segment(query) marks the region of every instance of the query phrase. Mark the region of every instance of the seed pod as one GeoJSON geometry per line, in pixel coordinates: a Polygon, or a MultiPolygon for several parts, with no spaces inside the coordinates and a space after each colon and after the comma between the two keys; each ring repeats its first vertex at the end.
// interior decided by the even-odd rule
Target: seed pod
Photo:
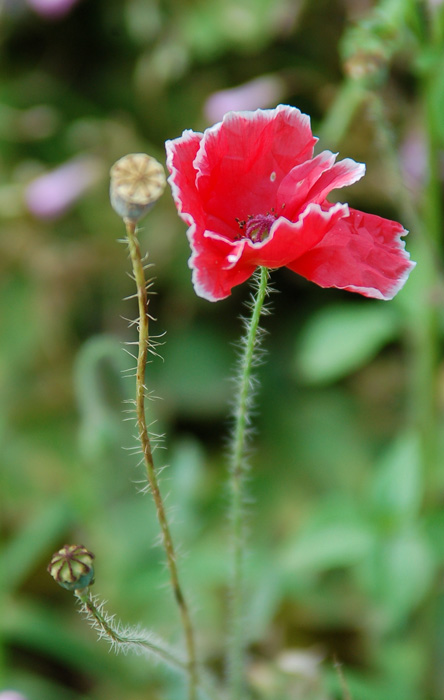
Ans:
{"type": "Polygon", "coordinates": [[[82,545],[63,545],[65,546],[53,555],[47,570],[58,584],[69,590],[75,590],[84,588],[93,583],[94,572],[93,563],[94,555],[90,552],[82,545]]]}
{"type": "Polygon", "coordinates": [[[143,153],[127,155],[117,161],[110,170],[111,181],[110,188],[110,197],[112,208],[125,220],[136,222],[142,218],[162,195],[166,185],[166,179],[163,166],[153,158],[143,153]]]}

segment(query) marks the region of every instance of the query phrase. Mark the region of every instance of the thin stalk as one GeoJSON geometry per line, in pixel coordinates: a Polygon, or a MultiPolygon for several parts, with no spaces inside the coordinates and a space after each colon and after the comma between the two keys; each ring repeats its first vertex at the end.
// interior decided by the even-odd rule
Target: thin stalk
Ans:
{"type": "Polygon", "coordinates": [[[425,499],[429,506],[436,502],[439,486],[439,465],[438,445],[439,441],[438,380],[440,347],[438,315],[438,308],[440,301],[440,267],[442,263],[441,251],[443,227],[443,214],[439,157],[440,149],[439,141],[436,137],[432,115],[433,81],[433,74],[424,80],[424,114],[427,127],[426,131],[427,143],[427,178],[421,210],[422,224],[417,242],[418,267],[422,279],[421,304],[414,306],[415,315],[412,319],[411,332],[413,343],[413,364],[412,406],[421,439],[421,448],[425,482],[425,499]]]}
{"type": "Polygon", "coordinates": [[[245,649],[244,618],[244,570],[245,548],[245,483],[247,471],[246,453],[249,416],[253,395],[253,378],[252,373],[258,341],[259,323],[267,293],[268,270],[262,266],[257,292],[252,302],[252,315],[246,326],[246,335],[244,339],[240,365],[238,392],[235,403],[234,412],[235,421],[233,438],[230,451],[230,505],[232,548],[232,576],[230,593],[228,667],[231,700],[241,700],[244,692],[244,665],[245,649]]]}
{"type": "MultiPolygon", "coordinates": [[[[396,149],[391,127],[387,119],[380,95],[374,92],[369,99],[369,107],[374,120],[381,151],[384,156],[393,190],[393,199],[398,201],[403,218],[415,235],[409,247],[418,266],[409,285],[416,285],[417,289],[413,303],[408,304],[409,316],[409,338],[411,354],[411,370],[410,411],[412,420],[419,433],[426,499],[432,503],[437,492],[438,464],[438,385],[439,335],[436,296],[439,290],[440,239],[442,235],[442,208],[438,159],[440,151],[431,126],[427,131],[428,178],[424,190],[424,200],[422,206],[421,217],[404,183],[398,153],[396,149]]],[[[424,100],[425,117],[432,121],[428,112],[431,108],[429,96],[426,88],[424,100]]]]}
{"type": "Polygon", "coordinates": [[[362,81],[355,79],[349,78],[344,81],[327,113],[321,126],[319,135],[321,143],[328,144],[330,148],[335,148],[339,145],[349,129],[357,112],[367,97],[367,91],[362,81]]]}
{"type": "MultiPolygon", "coordinates": [[[[115,616],[106,612],[102,603],[97,603],[97,598],[91,595],[89,588],[75,590],[75,594],[82,606],[80,611],[85,614],[86,618],[90,624],[98,633],[100,638],[106,639],[115,651],[125,653],[130,650],[136,653],[144,653],[169,666],[178,672],[184,674],[188,674],[189,668],[187,661],[154,634],[148,631],[138,628],[125,627],[120,623],[115,621],[115,616]]],[[[198,687],[209,700],[221,700],[221,696],[215,686],[213,678],[207,674],[202,674],[198,681],[198,687]]]]}
{"type": "Polygon", "coordinates": [[[136,410],[138,431],[149,485],[155,503],[158,521],[161,529],[162,541],[165,550],[170,579],[176,601],[179,607],[186,645],[188,658],[189,686],[189,700],[197,700],[197,664],[194,635],[190,614],[179,580],[175,551],[157,478],[146,420],[145,409],[145,374],[149,344],[149,321],[147,292],[144,268],[134,221],[125,220],[128,244],[137,291],[139,312],[139,321],[138,326],[139,336],[136,381],[136,410]]]}
{"type": "Polygon", "coordinates": [[[79,589],[74,592],[83,606],[81,611],[85,614],[88,620],[101,637],[105,638],[117,651],[121,649],[126,651],[130,648],[137,652],[144,651],[183,673],[188,673],[188,664],[162,642],[154,638],[150,633],[139,630],[124,629],[120,624],[115,622],[114,617],[105,612],[102,604],[97,605],[96,601],[91,595],[89,589],[79,589]]]}

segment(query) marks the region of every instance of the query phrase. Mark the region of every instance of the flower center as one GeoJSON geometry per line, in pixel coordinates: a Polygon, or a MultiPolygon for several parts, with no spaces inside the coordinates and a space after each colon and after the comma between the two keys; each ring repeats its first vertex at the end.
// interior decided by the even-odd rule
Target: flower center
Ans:
{"type": "Polygon", "coordinates": [[[255,216],[250,216],[245,220],[236,219],[240,229],[242,230],[243,237],[247,238],[254,243],[263,242],[268,236],[272,225],[276,219],[276,215],[272,209],[271,213],[268,211],[265,215],[259,214],[255,216]]]}

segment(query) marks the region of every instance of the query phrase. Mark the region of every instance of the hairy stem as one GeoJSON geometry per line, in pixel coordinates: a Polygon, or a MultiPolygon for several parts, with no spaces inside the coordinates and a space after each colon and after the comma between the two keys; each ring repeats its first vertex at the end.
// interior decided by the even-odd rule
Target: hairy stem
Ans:
{"type": "MultiPolygon", "coordinates": [[[[188,674],[189,666],[186,660],[173,650],[162,640],[150,632],[137,628],[126,628],[116,621],[114,616],[107,613],[104,609],[103,603],[97,603],[97,598],[91,596],[89,588],[75,590],[75,594],[82,605],[81,610],[90,624],[98,633],[100,638],[106,639],[115,651],[125,653],[130,650],[136,653],[144,653],[169,666],[178,672],[184,674],[188,674]]],[[[205,696],[211,700],[221,700],[211,677],[204,675],[198,682],[198,686],[203,692],[205,696]]]]}
{"type": "Polygon", "coordinates": [[[240,366],[238,392],[234,409],[235,424],[230,453],[230,505],[232,548],[232,558],[231,603],[229,617],[228,671],[231,695],[231,700],[241,700],[244,690],[244,658],[245,654],[244,615],[244,568],[245,546],[245,482],[247,470],[246,456],[247,434],[249,415],[253,397],[253,379],[252,372],[254,364],[255,352],[258,346],[259,321],[263,310],[264,301],[267,294],[268,270],[262,266],[257,292],[252,303],[252,316],[246,324],[246,334],[243,340],[240,366]]]}
{"type": "Polygon", "coordinates": [[[162,542],[165,550],[170,579],[176,601],[179,607],[185,637],[188,659],[189,683],[189,700],[196,700],[197,676],[197,663],[193,628],[189,611],[179,580],[175,551],[157,478],[147,426],[145,411],[145,374],[149,344],[149,326],[148,303],[145,274],[134,222],[127,220],[126,227],[128,244],[137,291],[139,311],[139,321],[138,325],[139,335],[136,382],[136,410],[138,431],[149,485],[155,504],[162,537],[162,542]]]}
{"type": "Polygon", "coordinates": [[[124,629],[120,624],[115,622],[114,617],[105,612],[102,604],[97,605],[96,601],[91,595],[89,589],[81,589],[74,592],[82,604],[82,609],[91,625],[96,629],[100,636],[106,639],[117,651],[121,650],[125,651],[130,648],[137,652],[144,651],[180,671],[187,673],[188,667],[186,661],[182,659],[164,643],[152,637],[149,633],[138,630],[124,629]]]}

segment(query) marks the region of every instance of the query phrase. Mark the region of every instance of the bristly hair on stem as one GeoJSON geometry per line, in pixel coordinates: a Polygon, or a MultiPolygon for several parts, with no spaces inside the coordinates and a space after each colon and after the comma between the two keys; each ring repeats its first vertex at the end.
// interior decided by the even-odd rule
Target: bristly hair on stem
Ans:
{"type": "MultiPolygon", "coordinates": [[[[146,655],[151,661],[162,663],[183,675],[189,675],[189,665],[185,658],[161,639],[154,633],[136,626],[126,626],[105,610],[105,602],[99,602],[98,596],[92,596],[88,588],[75,590],[75,594],[80,604],[80,613],[84,615],[93,630],[97,632],[99,640],[104,639],[109,643],[112,651],[125,654],[132,652],[139,655],[146,655]]],[[[198,682],[203,698],[210,700],[221,700],[220,692],[216,686],[215,680],[206,672],[202,672],[198,682]]]]}
{"type": "Polygon", "coordinates": [[[81,604],[80,611],[94,630],[98,633],[99,640],[104,639],[108,642],[114,652],[126,654],[131,651],[137,654],[145,654],[157,662],[162,661],[171,667],[184,673],[187,673],[187,661],[152,632],[138,627],[125,626],[112,615],[105,610],[105,602],[99,602],[98,596],[92,596],[87,589],[75,591],[76,595],[81,604]]]}
{"type": "MultiPolygon", "coordinates": [[[[268,296],[275,291],[268,283],[268,270],[264,268],[267,279],[265,293],[262,298],[261,286],[262,282],[261,273],[262,268],[259,268],[253,275],[251,279],[252,290],[249,298],[244,304],[251,315],[240,317],[244,332],[235,345],[237,349],[237,364],[234,376],[232,380],[234,384],[234,397],[232,403],[232,434],[230,438],[230,446],[229,453],[231,461],[235,456],[237,447],[233,444],[236,440],[236,430],[239,414],[243,409],[242,402],[245,398],[245,419],[248,427],[251,427],[251,418],[259,383],[257,376],[251,371],[262,365],[266,351],[263,347],[263,343],[268,331],[258,325],[259,319],[271,314],[271,305],[265,301],[268,296]],[[258,318],[254,317],[259,295],[262,299],[258,318]],[[245,370],[248,374],[248,392],[243,388],[242,384],[245,378],[245,370]],[[253,347],[249,349],[252,331],[255,335],[253,347]],[[252,330],[252,324],[256,327],[252,330]]],[[[248,430],[244,446],[247,447],[249,434],[248,430]]],[[[248,468],[248,462],[244,465],[248,468]]]]}
{"type": "Polygon", "coordinates": [[[227,668],[231,700],[241,700],[244,691],[245,653],[244,568],[246,533],[246,482],[248,471],[248,461],[247,457],[253,402],[258,383],[253,371],[261,362],[263,355],[261,344],[264,334],[259,325],[261,317],[271,312],[265,301],[270,292],[268,285],[269,270],[262,266],[253,277],[254,290],[248,303],[251,315],[247,320],[243,319],[244,334],[241,338],[237,372],[235,377],[236,385],[235,398],[233,404],[233,429],[229,450],[229,471],[230,504],[229,508],[232,554],[232,575],[230,589],[230,598],[227,661],[227,668]]]}
{"type": "Polygon", "coordinates": [[[145,412],[145,405],[147,394],[145,379],[148,353],[153,349],[150,345],[150,334],[149,329],[151,317],[148,311],[147,284],[145,276],[146,258],[142,258],[135,221],[128,219],[125,220],[128,247],[132,266],[133,278],[136,284],[139,316],[137,326],[138,331],[137,354],[135,407],[138,438],[150,493],[154,501],[161,534],[161,540],[165,553],[170,583],[174,598],[178,606],[185,638],[188,658],[187,668],[189,681],[188,700],[197,700],[197,688],[199,681],[199,671],[196,654],[194,629],[188,605],[182,590],[177,564],[177,553],[172,538],[163,498],[159,487],[158,474],[153,458],[153,449],[145,412]]]}

